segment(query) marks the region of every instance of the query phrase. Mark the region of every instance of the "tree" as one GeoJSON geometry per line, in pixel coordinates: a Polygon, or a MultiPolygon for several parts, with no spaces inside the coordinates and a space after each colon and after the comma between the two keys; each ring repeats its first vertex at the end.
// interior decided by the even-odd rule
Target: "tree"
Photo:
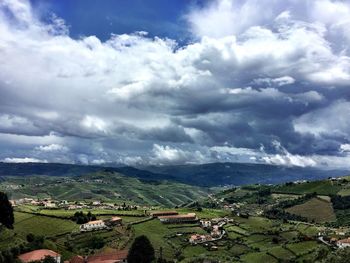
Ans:
{"type": "Polygon", "coordinates": [[[151,243],[147,237],[143,235],[142,236],[138,236],[134,241],[129,251],[127,258],[128,263],[148,263],[152,262],[155,258],[155,252],[153,247],[151,243]]]}
{"type": "Polygon", "coordinates": [[[340,263],[349,262],[350,252],[350,248],[346,248],[342,249],[339,249],[334,252],[330,253],[329,253],[327,257],[322,257],[324,258],[319,261],[316,261],[316,260],[313,262],[331,263],[340,263]]]}
{"type": "Polygon", "coordinates": [[[0,224],[10,229],[13,229],[14,219],[13,209],[11,203],[10,203],[6,194],[2,192],[0,192],[0,224]]]}
{"type": "Polygon", "coordinates": [[[104,241],[103,237],[94,235],[89,241],[89,247],[93,249],[98,249],[102,248],[105,244],[105,239],[104,241]]]}
{"type": "Polygon", "coordinates": [[[56,263],[56,259],[51,256],[45,256],[45,257],[42,261],[42,263],[56,263]]]}

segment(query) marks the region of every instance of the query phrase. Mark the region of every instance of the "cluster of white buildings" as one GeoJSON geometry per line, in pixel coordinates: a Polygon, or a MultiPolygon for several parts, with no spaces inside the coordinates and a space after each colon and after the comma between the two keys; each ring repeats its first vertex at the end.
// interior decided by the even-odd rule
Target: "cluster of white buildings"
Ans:
{"type": "Polygon", "coordinates": [[[122,225],[122,218],[116,216],[112,217],[112,218],[104,220],[98,220],[90,221],[84,224],[80,225],[80,231],[82,232],[100,230],[107,229],[107,228],[115,226],[122,225]]]}
{"type": "Polygon", "coordinates": [[[20,199],[14,200],[10,200],[10,201],[13,207],[14,206],[25,204],[36,206],[42,206],[46,208],[57,208],[60,204],[60,202],[51,200],[51,199],[36,200],[32,198],[22,198],[20,199]]]}
{"type": "Polygon", "coordinates": [[[202,235],[198,234],[194,234],[190,236],[189,241],[190,244],[194,245],[213,241],[219,240],[224,236],[226,232],[222,228],[224,225],[231,221],[231,219],[225,218],[213,218],[215,219],[205,220],[207,219],[200,220],[200,224],[202,228],[206,230],[210,230],[210,234],[202,235]]]}

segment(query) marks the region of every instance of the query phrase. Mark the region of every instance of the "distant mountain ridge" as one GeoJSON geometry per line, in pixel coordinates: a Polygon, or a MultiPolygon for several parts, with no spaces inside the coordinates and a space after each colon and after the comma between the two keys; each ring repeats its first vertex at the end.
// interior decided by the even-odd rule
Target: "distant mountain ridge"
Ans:
{"type": "Polygon", "coordinates": [[[189,184],[193,184],[202,186],[229,185],[237,185],[254,184],[258,183],[263,184],[276,184],[290,181],[303,180],[315,180],[322,179],[333,176],[341,176],[348,175],[350,171],[346,170],[327,170],[315,168],[291,167],[263,164],[239,163],[207,163],[209,164],[195,165],[161,166],[153,166],[143,167],[143,169],[149,171],[160,174],[171,175],[181,181],[185,181],[189,184]]]}
{"type": "Polygon", "coordinates": [[[184,183],[192,185],[208,187],[230,185],[239,185],[260,183],[263,184],[276,184],[289,181],[302,180],[312,180],[323,179],[332,176],[341,176],[350,174],[349,170],[324,170],[316,168],[289,167],[261,164],[235,163],[212,163],[196,165],[153,166],[147,166],[135,168],[130,166],[118,167],[90,166],[84,165],[49,163],[0,163],[0,176],[24,176],[37,175],[60,176],[76,176],[103,171],[120,173],[126,176],[132,177],[147,181],[160,181],[165,180],[184,183]]]}

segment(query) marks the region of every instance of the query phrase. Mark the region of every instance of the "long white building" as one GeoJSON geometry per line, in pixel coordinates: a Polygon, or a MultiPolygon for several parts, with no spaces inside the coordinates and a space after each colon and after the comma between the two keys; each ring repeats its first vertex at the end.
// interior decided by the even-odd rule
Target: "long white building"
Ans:
{"type": "Polygon", "coordinates": [[[103,229],[108,228],[103,220],[94,220],[96,221],[91,221],[87,223],[81,225],[80,227],[80,231],[90,231],[103,229]]]}

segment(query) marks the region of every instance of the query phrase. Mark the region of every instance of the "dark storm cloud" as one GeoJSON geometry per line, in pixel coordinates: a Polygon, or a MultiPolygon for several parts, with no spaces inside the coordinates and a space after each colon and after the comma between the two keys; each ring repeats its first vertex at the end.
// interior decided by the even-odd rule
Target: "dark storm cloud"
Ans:
{"type": "Polygon", "coordinates": [[[131,164],[144,164],[197,163],[215,161],[240,161],[263,162],[284,165],[310,166],[325,165],[339,167],[349,166],[350,122],[349,86],[350,80],[350,60],[348,46],[350,42],[350,6],[346,2],[325,0],[315,1],[271,1],[213,1],[204,6],[190,10],[186,17],[194,42],[180,47],[175,40],[148,37],[145,32],[117,35],[104,42],[94,36],[72,39],[62,19],[54,18],[48,23],[39,20],[28,1],[7,0],[0,3],[0,58],[7,63],[0,64],[0,145],[3,150],[0,154],[0,161],[51,161],[92,163],[117,162],[131,164]]]}

